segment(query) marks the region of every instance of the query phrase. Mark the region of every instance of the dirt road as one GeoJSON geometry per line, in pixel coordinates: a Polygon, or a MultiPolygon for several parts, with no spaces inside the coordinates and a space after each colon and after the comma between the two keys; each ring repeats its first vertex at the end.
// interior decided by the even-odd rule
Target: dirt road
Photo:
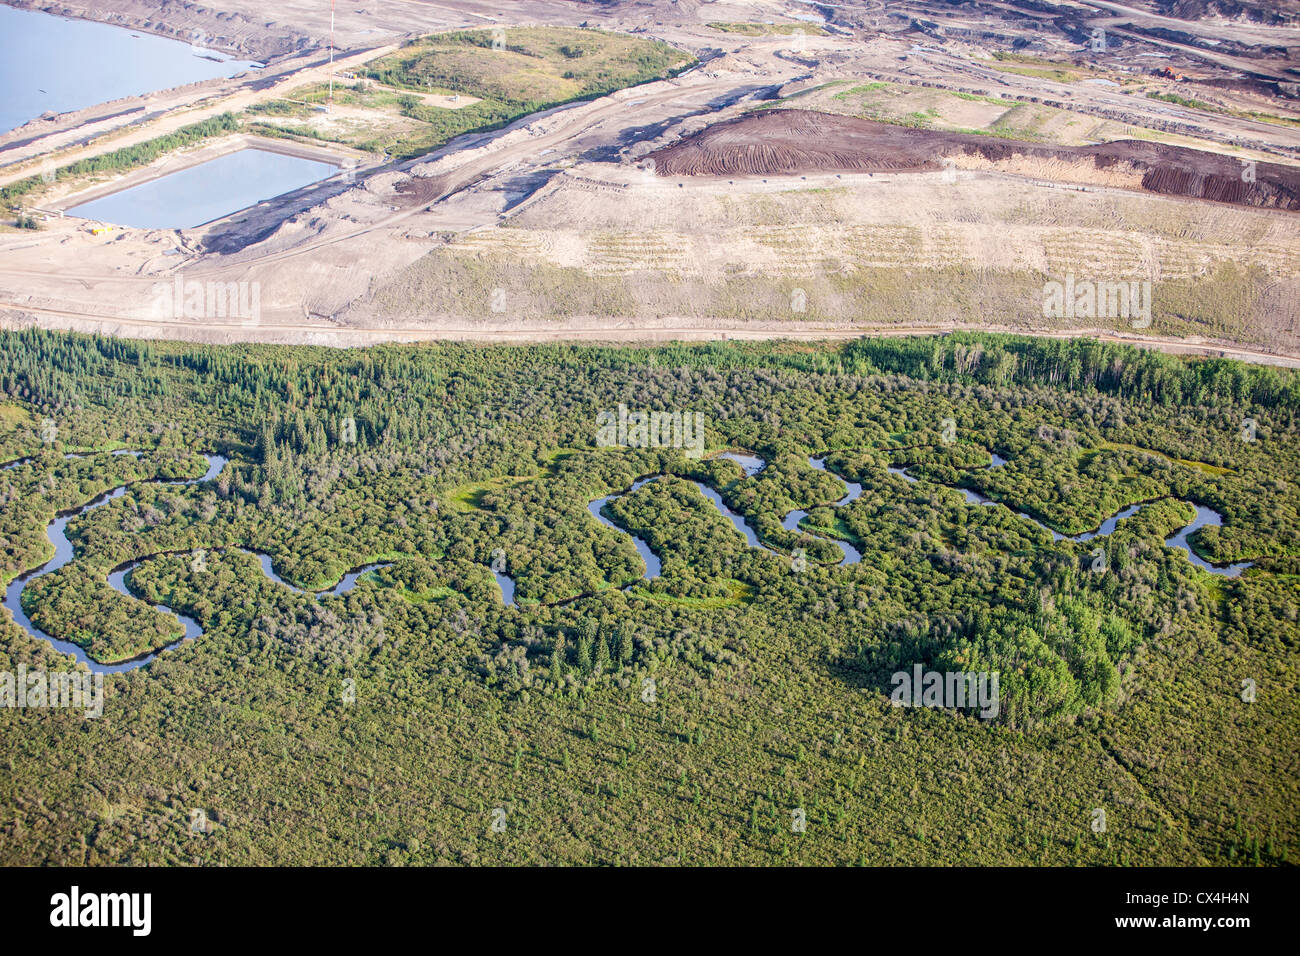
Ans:
{"type": "MultiPolygon", "coordinates": [[[[40,318],[43,327],[137,337],[217,343],[293,343],[334,347],[432,341],[461,341],[491,343],[570,342],[592,344],[648,344],[676,341],[761,341],[765,340],[840,341],[862,338],[939,335],[962,330],[1026,335],[1025,331],[991,324],[954,323],[943,325],[852,326],[754,322],[737,325],[704,320],[686,323],[679,319],[651,326],[638,319],[600,318],[584,324],[541,322],[511,322],[468,325],[423,325],[417,328],[386,328],[340,327],[324,323],[258,324],[205,320],[201,323],[176,322],[163,319],[114,319],[63,310],[32,308],[0,299],[0,315],[29,314],[40,318]]],[[[1260,364],[1300,369],[1300,355],[1284,355],[1228,345],[1114,333],[1106,329],[1036,330],[1034,336],[1056,339],[1091,339],[1176,354],[1225,357],[1260,364]]],[[[15,325],[0,318],[0,327],[15,325]]]]}

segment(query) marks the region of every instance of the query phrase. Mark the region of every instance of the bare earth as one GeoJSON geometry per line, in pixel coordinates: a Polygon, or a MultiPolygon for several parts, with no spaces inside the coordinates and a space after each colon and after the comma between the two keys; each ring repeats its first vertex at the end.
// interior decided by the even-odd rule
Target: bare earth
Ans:
{"type": "MultiPolygon", "coordinates": [[[[190,231],[117,230],[96,237],[79,220],[50,218],[38,232],[0,231],[0,321],[134,336],[346,345],[445,338],[493,341],[629,341],[766,337],[823,338],[981,328],[1061,336],[1092,335],[1163,348],[1298,364],[1300,280],[1300,133],[1286,60],[1253,50],[1295,48],[1296,29],[1249,16],[1225,28],[1220,54],[1172,52],[1169,16],[1092,3],[1095,17],[1123,38],[1103,56],[1062,26],[1023,33],[1023,10],[1001,22],[967,23],[960,8],[921,3],[834,9],[828,21],[796,2],[522,3],[388,1],[338,11],[336,70],[344,71],[390,51],[408,36],[445,29],[518,24],[590,25],[664,40],[701,59],[683,75],[524,118],[503,131],[465,136],[426,156],[400,164],[326,145],[354,171],[190,231]],[[1051,103],[1058,125],[1128,131],[1116,141],[1072,146],[877,123],[865,118],[808,112],[797,95],[781,108],[752,111],[776,98],[873,84],[960,92],[975,117],[1051,103]],[[1153,282],[1156,321],[1147,329],[1120,319],[1055,323],[1041,314],[1042,284],[1066,275],[1153,282]],[[176,279],[258,283],[260,315],[186,320],[157,311],[158,289],[176,279]],[[1004,69],[991,53],[1010,49],[1016,35],[1031,36],[1033,57],[1074,56],[1090,78],[1071,82],[1004,69]],[[745,35],[712,29],[710,21],[801,24],[815,16],[827,35],[745,35]],[[1210,111],[1155,99],[1133,90],[1166,90],[1216,107],[1210,111]],[[1166,63],[1197,79],[1164,85],[1149,70],[1166,63]],[[921,33],[893,14],[906,8],[943,29],[921,33]]],[[[328,5],[302,2],[155,7],[132,0],[110,0],[70,12],[179,36],[203,28],[230,50],[268,58],[265,74],[153,94],[145,111],[92,110],[0,138],[0,185],[327,79],[328,5]]],[[[38,208],[55,210],[240,144],[232,137],[124,176],[49,191],[38,208]]],[[[1187,44],[1205,27],[1184,22],[1187,44]]]]}

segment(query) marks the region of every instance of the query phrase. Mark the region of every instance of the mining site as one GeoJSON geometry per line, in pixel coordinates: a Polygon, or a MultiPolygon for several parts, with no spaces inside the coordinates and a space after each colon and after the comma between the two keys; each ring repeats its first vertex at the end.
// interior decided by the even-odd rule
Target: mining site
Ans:
{"type": "Polygon", "coordinates": [[[545,0],[508,4],[406,0],[333,8],[326,1],[49,4],[36,0],[5,5],[6,86],[16,92],[0,132],[0,322],[9,328],[36,326],[128,336],[349,346],[394,341],[638,341],[768,338],[814,339],[978,329],[1119,340],[1174,351],[1300,365],[1300,3],[850,2],[831,5],[791,0],[545,0]],[[1044,307],[1044,288],[1067,279],[1150,289],[1147,311],[1116,301],[1058,316],[1044,307]],[[94,79],[60,91],[74,61],[94,79]],[[206,299],[198,311],[177,301],[188,288],[206,299]]]}

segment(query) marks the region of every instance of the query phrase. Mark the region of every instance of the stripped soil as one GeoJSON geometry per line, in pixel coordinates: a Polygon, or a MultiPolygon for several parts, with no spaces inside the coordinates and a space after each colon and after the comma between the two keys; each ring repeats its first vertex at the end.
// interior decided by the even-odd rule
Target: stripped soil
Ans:
{"type": "Polygon", "coordinates": [[[1135,140],[1121,140],[1094,146],[1050,146],[995,137],[903,127],[853,117],[790,109],[760,110],[707,128],[649,156],[659,176],[723,176],[788,175],[804,173],[933,171],[955,167],[1013,164],[1024,159],[1062,163],[1103,172],[1109,170],[1151,192],[1257,207],[1300,210],[1300,167],[1260,162],[1247,169],[1237,158],[1165,144],[1135,140]]]}

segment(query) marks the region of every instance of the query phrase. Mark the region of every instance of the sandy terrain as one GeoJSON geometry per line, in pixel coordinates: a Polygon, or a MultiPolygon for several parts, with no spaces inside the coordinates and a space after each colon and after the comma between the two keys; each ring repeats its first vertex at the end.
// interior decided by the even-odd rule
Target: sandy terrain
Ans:
{"type": "MultiPolygon", "coordinates": [[[[1065,82],[997,69],[991,53],[1028,36],[1035,57],[1071,51],[1107,76],[1144,75],[1160,63],[1227,77],[1210,59],[1164,51],[1154,39],[1129,40],[1097,64],[1082,33],[1090,14],[1068,22],[1016,4],[989,4],[979,18],[949,5],[920,3],[824,8],[826,35],[744,36],[707,24],[817,16],[812,7],[783,0],[516,4],[387,0],[338,12],[339,71],[353,69],[412,35],[460,26],[585,23],[662,39],[698,56],[702,64],[679,77],[530,116],[501,131],[464,136],[416,161],[372,165],[194,230],[90,234],[74,219],[52,220],[39,232],[0,232],[0,313],[7,322],[214,341],[300,341],[334,345],[444,337],[503,340],[815,337],[986,327],[1057,335],[1098,334],[1284,362],[1300,357],[1296,307],[1300,292],[1297,184],[1300,127],[1258,118],[1295,109],[1277,87],[1289,63],[1249,47],[1261,37],[1287,38],[1286,28],[1245,20],[1230,27],[1223,56],[1250,61],[1253,77],[1242,90],[1188,93],[1243,107],[1216,113],[1129,94],[1120,83],[1065,82]],[[1154,142],[1058,147],[834,117],[789,121],[787,110],[743,115],[765,101],[839,81],[940,89],[966,96],[972,126],[986,125],[998,102],[1059,108],[1052,122],[1131,132],[1127,139],[1176,136],[1223,155],[1196,154],[1154,142]],[[1036,303],[1045,279],[1069,273],[1155,282],[1164,318],[1149,330],[1081,320],[1068,327],[1044,321],[1036,303]],[[154,313],[155,286],[177,278],[256,284],[261,298],[257,321],[189,320],[154,313]],[[1241,178],[1241,158],[1256,158],[1252,183],[1241,178]],[[790,309],[796,286],[809,300],[805,311],[790,309]]],[[[0,144],[0,161],[22,158],[8,178],[140,140],[228,109],[241,108],[329,78],[319,45],[328,34],[328,6],[294,0],[269,4],[224,0],[219,9],[169,5],[165,30],[184,30],[205,19],[232,23],[231,46],[274,54],[266,78],[224,81],[217,93],[182,91],[108,143],[77,144],[73,126],[65,149],[41,153],[61,141],[0,144]]],[[[1093,5],[1095,16],[1141,37],[1162,30],[1161,43],[1192,44],[1195,35],[1134,12],[1093,5]]],[[[106,0],[101,18],[140,25],[146,5],[133,0],[106,0]]],[[[162,174],[176,163],[166,159],[96,190],[162,174]]],[[[350,122],[345,109],[318,123],[350,122]]]]}

